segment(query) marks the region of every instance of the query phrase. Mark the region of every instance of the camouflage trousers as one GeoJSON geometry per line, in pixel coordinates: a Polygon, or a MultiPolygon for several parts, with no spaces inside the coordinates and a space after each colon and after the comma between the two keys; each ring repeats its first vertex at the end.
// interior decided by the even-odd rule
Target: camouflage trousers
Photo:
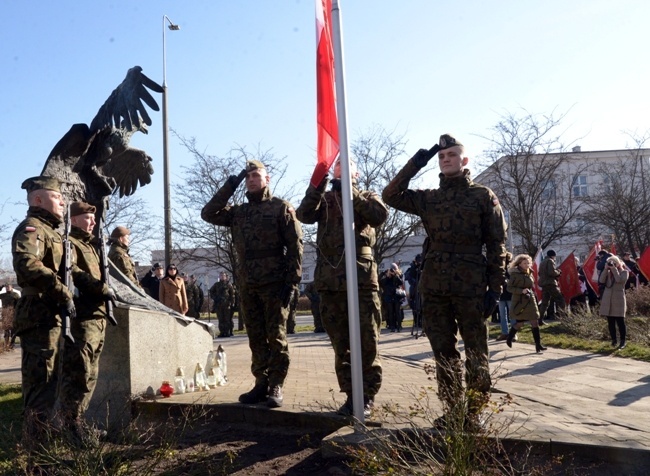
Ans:
{"type": "Polygon", "coordinates": [[[100,319],[74,319],[71,323],[71,331],[76,343],[65,342],[63,357],[63,372],[61,386],[61,392],[59,396],[59,410],[66,419],[73,420],[83,416],[92,397],[98,377],[100,355],[104,346],[106,322],[103,318],[100,319]]]}
{"type": "MultiPolygon", "coordinates": [[[[51,419],[56,399],[58,368],[58,348],[61,331],[60,327],[35,327],[20,333],[20,340],[22,352],[21,359],[22,390],[25,418],[29,426],[47,423],[51,419]]],[[[30,429],[26,428],[26,433],[30,433],[30,429]]]]}
{"type": "Polygon", "coordinates": [[[554,302],[558,313],[556,317],[562,317],[564,314],[566,306],[565,300],[558,286],[554,285],[542,286],[542,300],[539,308],[540,318],[543,319],[549,316],[545,316],[549,307],[554,302]]]}
{"type": "Polygon", "coordinates": [[[422,307],[423,327],[432,347],[436,364],[436,374],[439,395],[443,403],[450,407],[462,400],[462,378],[461,357],[457,347],[457,333],[460,332],[465,348],[465,363],[467,388],[486,396],[492,387],[489,368],[487,327],[486,320],[483,316],[483,297],[458,297],[440,296],[423,289],[422,296],[422,307]]]}
{"type": "MultiPolygon", "coordinates": [[[[373,397],[379,392],[382,381],[382,368],[378,350],[381,319],[381,304],[378,292],[370,290],[360,289],[358,295],[361,344],[361,353],[364,396],[373,397]]],[[[323,325],[330,339],[335,355],[335,370],[341,392],[352,394],[352,384],[350,350],[350,339],[348,319],[348,313],[347,292],[337,292],[321,291],[320,312],[323,325]]]]}
{"type": "Polygon", "coordinates": [[[283,306],[279,296],[283,283],[276,283],[258,288],[247,287],[241,291],[241,308],[243,309],[244,319],[252,355],[251,371],[256,380],[256,385],[282,386],[287,375],[290,362],[289,352],[286,334],[286,323],[288,316],[289,308],[283,306]]]}
{"type": "Polygon", "coordinates": [[[227,304],[220,304],[216,307],[216,311],[218,320],[218,324],[220,335],[229,336],[233,332],[234,328],[233,314],[232,307],[227,304]]]}

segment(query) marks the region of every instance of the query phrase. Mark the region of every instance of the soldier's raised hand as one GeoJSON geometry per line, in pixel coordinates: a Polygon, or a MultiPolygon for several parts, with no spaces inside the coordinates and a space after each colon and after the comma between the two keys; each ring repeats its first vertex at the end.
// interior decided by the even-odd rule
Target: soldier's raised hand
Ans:
{"type": "Polygon", "coordinates": [[[419,149],[416,153],[412,158],[413,162],[417,167],[422,168],[426,166],[430,159],[434,157],[440,150],[440,146],[436,143],[430,150],[424,149],[419,149]]]}
{"type": "Polygon", "coordinates": [[[238,187],[245,178],[247,173],[246,169],[243,169],[237,176],[233,175],[229,176],[230,177],[226,180],[229,182],[233,189],[239,188],[238,187]]]}

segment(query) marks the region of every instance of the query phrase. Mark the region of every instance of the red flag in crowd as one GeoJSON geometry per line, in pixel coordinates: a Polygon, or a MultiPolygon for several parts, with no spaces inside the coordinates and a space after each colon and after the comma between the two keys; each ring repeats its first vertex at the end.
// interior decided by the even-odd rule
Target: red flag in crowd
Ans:
{"type": "Polygon", "coordinates": [[[582,294],[579,277],[575,261],[574,253],[572,252],[562,263],[559,267],[561,274],[558,280],[561,291],[567,304],[569,303],[571,299],[582,294]]]}
{"type": "Polygon", "coordinates": [[[615,243],[612,242],[611,247],[610,253],[613,255],[617,255],[616,247],[615,243]]]}
{"type": "Polygon", "coordinates": [[[539,285],[538,272],[541,262],[542,258],[541,257],[542,251],[540,247],[538,247],[538,250],[534,258],[532,265],[532,270],[534,281],[533,289],[539,302],[542,298],[542,291],[539,285]]]}
{"type": "Polygon", "coordinates": [[[596,268],[596,258],[599,252],[602,248],[602,242],[600,239],[594,246],[586,258],[584,262],[582,267],[587,283],[598,296],[598,276],[596,268]]]}
{"type": "Polygon", "coordinates": [[[313,186],[318,186],[339,154],[339,141],[335,85],[334,58],[331,20],[332,0],[316,0],[316,16],[317,62],[316,66],[317,76],[317,163],[310,181],[313,186]]]}
{"type": "Polygon", "coordinates": [[[640,270],[646,278],[646,279],[650,280],[650,247],[647,247],[643,253],[637,261],[637,265],[640,270]]]}

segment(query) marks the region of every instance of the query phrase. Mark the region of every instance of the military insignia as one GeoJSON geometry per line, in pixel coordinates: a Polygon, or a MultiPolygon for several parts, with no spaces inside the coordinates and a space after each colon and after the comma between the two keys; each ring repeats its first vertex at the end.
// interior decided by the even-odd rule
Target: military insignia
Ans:
{"type": "Polygon", "coordinates": [[[32,226],[26,226],[25,229],[26,232],[35,232],[36,230],[36,228],[32,226]]]}
{"type": "Polygon", "coordinates": [[[440,138],[439,145],[441,148],[445,148],[447,146],[447,142],[445,137],[443,136],[440,138]]]}

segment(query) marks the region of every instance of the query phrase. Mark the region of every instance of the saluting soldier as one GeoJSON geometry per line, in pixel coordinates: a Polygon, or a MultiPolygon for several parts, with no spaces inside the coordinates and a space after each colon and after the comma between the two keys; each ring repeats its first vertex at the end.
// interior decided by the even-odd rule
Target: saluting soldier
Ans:
{"type": "Polygon", "coordinates": [[[135,268],[135,264],[129,254],[130,230],[123,226],[118,226],[111,232],[111,245],[109,250],[108,257],[113,264],[138,287],[141,287],[135,268]]]}
{"type": "MultiPolygon", "coordinates": [[[[307,224],[318,223],[317,235],[318,257],[314,277],[315,286],[320,298],[320,315],[322,324],[330,339],[335,355],[335,369],[340,390],[348,397],[337,413],[348,416],[353,414],[349,327],[348,323],[347,284],[344,254],[344,225],[341,204],[341,165],[338,159],[334,166],[332,188],[327,192],[328,178],[324,178],[317,188],[310,184],[297,211],[298,219],[307,224]]],[[[381,306],[377,268],[372,249],[376,242],[376,228],[384,223],[388,217],[388,210],[377,194],[370,191],[361,191],[356,188],[356,170],[351,166],[354,179],[353,188],[354,228],[356,249],[358,284],[358,293],[364,401],[364,415],[369,417],[374,403],[374,399],[382,384],[382,369],[378,349],[381,319],[381,306]]]]}
{"type": "MultiPolygon", "coordinates": [[[[382,196],[387,204],[397,209],[420,217],[429,239],[429,244],[423,257],[424,263],[419,285],[421,296],[424,331],[430,341],[436,363],[437,388],[446,413],[463,400],[461,392],[463,388],[460,354],[457,348],[456,334],[459,330],[465,345],[466,363],[466,377],[469,401],[467,411],[469,416],[476,417],[487,401],[491,385],[488,355],[486,318],[491,314],[497,304],[505,280],[506,236],[506,225],[498,199],[492,190],[473,181],[467,168],[469,160],[463,144],[451,135],[445,133],[431,150],[420,149],[406,164],[384,190],[382,196]],[[410,182],[437,152],[440,171],[440,185],[438,189],[414,190],[407,189],[410,182]],[[484,246],[487,254],[481,253],[484,246]]],[[[443,415],[437,424],[444,426],[446,419],[443,415]]]]}
{"type": "Polygon", "coordinates": [[[71,225],[70,238],[74,253],[76,268],[84,273],[74,272],[73,277],[74,283],[80,294],[74,298],[77,315],[76,319],[71,321],[71,332],[75,342],[66,341],[63,356],[64,370],[59,400],[60,408],[66,427],[78,438],[94,435],[83,420],[83,416],[93,395],[98,377],[100,355],[104,346],[106,323],[106,299],[116,299],[113,290],[103,282],[98,247],[103,246],[92,233],[96,223],[95,217],[96,207],[84,202],[73,202],[70,207],[70,217],[71,225]]]}
{"type": "Polygon", "coordinates": [[[301,226],[290,203],[272,195],[269,185],[271,178],[262,162],[249,159],[244,170],[237,176],[231,176],[204,207],[201,213],[202,219],[210,223],[231,228],[233,243],[241,268],[238,272],[241,296],[240,300],[252,354],[251,370],[255,378],[255,385],[252,390],[239,396],[240,403],[251,404],[265,401],[269,407],[280,407],[283,402],[282,388],[287,375],[290,361],[286,333],[286,325],[291,294],[301,280],[303,247],[301,226]],[[231,205],[227,204],[237,188],[245,178],[247,203],[231,205]]]}
{"type": "Polygon", "coordinates": [[[61,323],[60,308],[65,308],[72,318],[76,314],[72,295],[59,276],[63,254],[62,238],[57,229],[62,223],[65,211],[65,202],[61,193],[59,181],[53,177],[39,176],[25,180],[21,187],[26,190],[29,207],[26,218],[17,227],[12,238],[13,266],[22,294],[16,307],[15,322],[15,332],[20,337],[22,353],[21,363],[25,442],[35,443],[45,436],[46,428],[51,420],[56,397],[58,362],[58,344],[61,334],[61,323]]]}

